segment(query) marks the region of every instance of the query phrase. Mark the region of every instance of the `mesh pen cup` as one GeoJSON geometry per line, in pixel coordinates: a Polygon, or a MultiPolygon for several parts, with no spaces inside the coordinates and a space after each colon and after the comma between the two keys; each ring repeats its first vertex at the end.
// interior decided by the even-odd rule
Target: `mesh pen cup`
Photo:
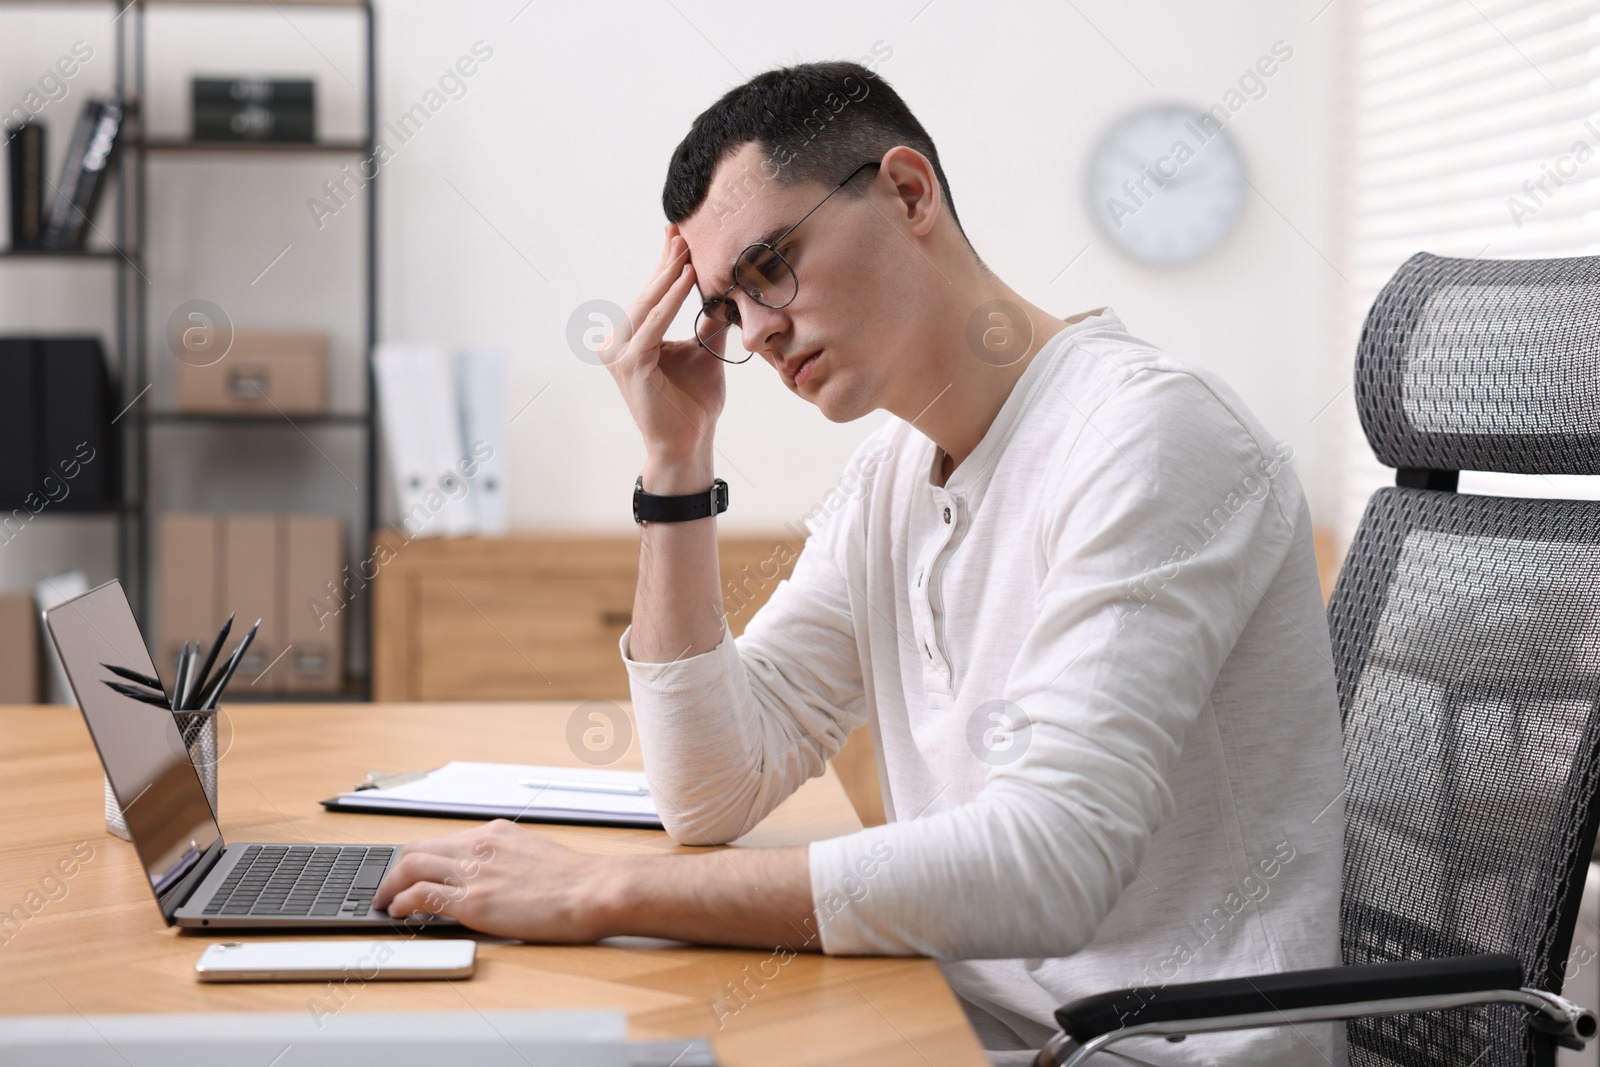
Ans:
{"type": "MultiPolygon", "coordinates": [[[[217,811],[218,751],[218,709],[174,713],[179,732],[188,753],[198,773],[205,794],[215,815],[217,811]]],[[[108,778],[104,782],[104,803],[106,828],[112,834],[125,840],[130,840],[125,818],[108,778]]]]}

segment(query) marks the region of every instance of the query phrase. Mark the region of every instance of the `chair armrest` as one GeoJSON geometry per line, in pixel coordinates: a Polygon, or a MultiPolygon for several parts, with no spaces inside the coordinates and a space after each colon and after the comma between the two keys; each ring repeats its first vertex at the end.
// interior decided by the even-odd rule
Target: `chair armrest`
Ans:
{"type": "Polygon", "coordinates": [[[1162,986],[1124,989],[1082,998],[1060,1007],[1054,1015],[1065,1034],[1082,1043],[1123,1027],[1415,997],[1499,990],[1520,990],[1523,979],[1521,961],[1508,954],[1483,955],[1326,968],[1162,986]]]}

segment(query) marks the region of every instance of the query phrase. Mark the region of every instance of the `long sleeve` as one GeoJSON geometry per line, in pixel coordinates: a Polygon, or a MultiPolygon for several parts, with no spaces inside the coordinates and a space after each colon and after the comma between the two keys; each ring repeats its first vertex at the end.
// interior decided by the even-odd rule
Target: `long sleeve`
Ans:
{"type": "MultiPolygon", "coordinates": [[[[1064,956],[1084,948],[1133,878],[1151,836],[1175,812],[1170,774],[1225,662],[1295,540],[1300,491],[1281,455],[1246,429],[1227,402],[1191,374],[1144,370],[1130,375],[1095,408],[1067,425],[1044,478],[1036,546],[1044,568],[1031,623],[1000,694],[1028,725],[1010,735],[1019,756],[985,761],[982,789],[963,804],[810,845],[811,884],[824,947],[830,953],[921,954],[947,960],[1064,956]]],[[[966,728],[966,707],[948,729],[966,728]]]]}
{"type": "MultiPolygon", "coordinates": [[[[629,628],[619,637],[619,649],[627,668],[646,772],[668,832],[680,843],[722,844],[747,832],[810,777],[818,776],[866,716],[862,665],[844,576],[834,556],[842,511],[806,540],[789,578],[780,582],[737,639],[731,637],[725,622],[720,644],[705,653],[668,663],[644,663],[629,657],[629,628]]],[[[859,501],[847,498],[844,508],[859,506],[859,501]]]]}

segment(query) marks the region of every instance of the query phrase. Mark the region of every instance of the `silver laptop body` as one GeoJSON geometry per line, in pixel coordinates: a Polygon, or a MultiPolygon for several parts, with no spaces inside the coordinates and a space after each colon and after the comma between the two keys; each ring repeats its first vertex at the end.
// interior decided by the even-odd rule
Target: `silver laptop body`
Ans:
{"type": "Polygon", "coordinates": [[[338,929],[386,927],[413,932],[432,926],[460,927],[454,919],[432,916],[395,918],[371,908],[370,900],[386,868],[398,858],[403,846],[254,842],[227,844],[172,713],[115,691],[105,683],[119,680],[104,664],[111,663],[159,678],[121,583],[113,580],[45,612],[46,626],[123,813],[128,830],[167,925],[213,929],[284,928],[338,929]]]}

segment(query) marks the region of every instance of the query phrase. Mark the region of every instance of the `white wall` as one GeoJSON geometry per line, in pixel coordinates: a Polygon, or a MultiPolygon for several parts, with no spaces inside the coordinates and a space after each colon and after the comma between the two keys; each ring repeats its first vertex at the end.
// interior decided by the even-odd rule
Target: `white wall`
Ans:
{"type": "MultiPolygon", "coordinates": [[[[1331,500],[1319,413],[1343,382],[1349,355],[1330,350],[1339,289],[1330,173],[1337,143],[1340,5],[1260,0],[1201,5],[1154,1],[991,4],[945,0],[734,8],[699,0],[565,4],[500,0],[445,4],[390,0],[379,3],[379,119],[396,119],[481,39],[494,54],[381,170],[381,334],[387,338],[504,345],[514,359],[507,405],[513,413],[544,391],[512,427],[511,504],[516,526],[632,529],[628,499],[644,453],[608,372],[574,357],[565,340],[569,315],[595,297],[627,306],[656,258],[661,230],[660,192],[667,158],[697,112],[743,78],[782,62],[863,56],[879,40],[894,50],[878,72],[904,96],[938,143],[964,225],[988,264],[1027,297],[1061,315],[1110,303],[1135,333],[1221,370],[1273,431],[1291,442],[1316,512],[1331,500]],[[1237,234],[1196,266],[1161,272],[1124,260],[1097,235],[1084,209],[1080,179],[1089,145],[1117,113],[1167,98],[1209,107],[1278,39],[1295,54],[1231,123],[1255,184],[1237,234]]],[[[358,289],[323,281],[352,273],[362,238],[360,213],[344,210],[317,227],[306,204],[344,159],[317,157],[297,163],[154,164],[152,327],[182,300],[206,296],[248,320],[318,323],[331,331],[339,360],[355,358],[358,289]],[[291,250],[257,283],[251,280],[286,245],[291,250]]],[[[187,80],[194,73],[238,71],[315,74],[329,136],[358,129],[359,41],[348,16],[287,6],[247,16],[154,8],[149,20],[152,127],[181,133],[187,80]]],[[[831,489],[851,449],[886,416],[837,427],[787,391],[771,369],[754,361],[729,369],[729,400],[717,438],[719,472],[732,487],[726,530],[794,522],[831,489]]],[[[85,87],[110,83],[109,7],[68,5],[63,15],[6,5],[0,30],[0,107],[20,97],[45,66],[81,37],[102,49],[65,100],[45,112],[59,153],[85,87]]],[[[105,319],[106,297],[81,267],[42,269],[0,264],[0,330],[37,329],[105,319]]],[[[61,561],[41,538],[0,547],[0,585],[20,584],[61,561]]],[[[357,395],[349,374],[336,383],[336,398],[357,395]]]]}

